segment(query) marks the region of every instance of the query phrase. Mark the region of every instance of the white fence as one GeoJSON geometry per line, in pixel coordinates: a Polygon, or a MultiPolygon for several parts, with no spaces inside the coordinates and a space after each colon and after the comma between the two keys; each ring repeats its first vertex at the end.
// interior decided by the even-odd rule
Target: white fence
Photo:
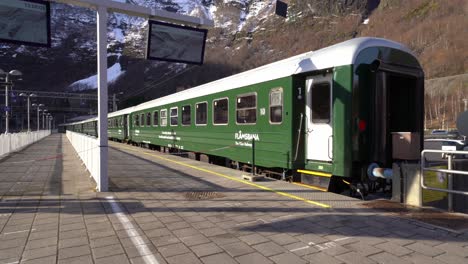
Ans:
{"type": "Polygon", "coordinates": [[[26,146],[31,144],[51,134],[50,130],[40,130],[40,131],[16,133],[0,134],[0,156],[2,156],[12,152],[26,146]]]}
{"type": "Polygon", "coordinates": [[[95,181],[99,190],[100,185],[99,169],[99,153],[98,140],[94,137],[69,131],[66,132],[67,137],[83,162],[88,170],[95,181]]]}

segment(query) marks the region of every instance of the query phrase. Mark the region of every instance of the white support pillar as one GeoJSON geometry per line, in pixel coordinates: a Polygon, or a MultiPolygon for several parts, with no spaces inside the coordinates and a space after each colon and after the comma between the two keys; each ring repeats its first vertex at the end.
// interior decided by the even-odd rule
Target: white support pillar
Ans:
{"type": "Polygon", "coordinates": [[[30,125],[30,95],[28,95],[27,100],[27,114],[28,130],[26,131],[31,132],[30,125]]]}
{"type": "Polygon", "coordinates": [[[108,190],[108,143],[107,126],[108,102],[107,67],[107,23],[108,17],[107,8],[103,6],[97,6],[97,37],[98,75],[98,136],[99,158],[99,173],[97,185],[98,191],[105,192],[108,190]]]}
{"type": "Polygon", "coordinates": [[[9,132],[9,108],[8,110],[9,104],[8,106],[9,102],[8,103],[9,96],[8,91],[10,79],[9,78],[9,74],[7,74],[5,80],[6,83],[5,88],[5,124],[5,134],[8,134],[9,132]]]}

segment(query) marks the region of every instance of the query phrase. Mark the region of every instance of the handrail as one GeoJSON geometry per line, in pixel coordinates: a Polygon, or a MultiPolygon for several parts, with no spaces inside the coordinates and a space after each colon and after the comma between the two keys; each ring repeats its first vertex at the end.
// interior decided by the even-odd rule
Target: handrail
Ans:
{"type": "Polygon", "coordinates": [[[301,133],[302,129],[303,118],[304,116],[302,112],[300,115],[301,116],[300,118],[300,122],[298,130],[298,136],[297,141],[295,154],[294,159],[294,161],[296,161],[298,156],[299,146],[301,133]]]}
{"type": "Polygon", "coordinates": [[[464,155],[468,157],[468,151],[439,150],[434,150],[426,149],[421,152],[421,171],[420,184],[423,189],[448,193],[448,211],[453,211],[453,194],[468,195],[468,191],[463,191],[453,190],[453,183],[452,174],[468,175],[468,171],[452,170],[452,161],[453,155],[459,154],[464,155]],[[430,171],[443,173],[447,174],[448,182],[448,188],[444,189],[432,187],[427,186],[424,182],[424,171],[430,171]],[[426,163],[425,154],[427,153],[439,153],[447,155],[447,169],[434,169],[426,168],[426,163]]]}

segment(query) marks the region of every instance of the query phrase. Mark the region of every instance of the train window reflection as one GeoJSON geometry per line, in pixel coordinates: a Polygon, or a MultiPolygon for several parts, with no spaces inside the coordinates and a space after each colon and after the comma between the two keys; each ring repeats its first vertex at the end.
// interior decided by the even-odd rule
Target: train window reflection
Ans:
{"type": "Polygon", "coordinates": [[[207,123],[207,103],[205,102],[201,103],[197,103],[196,106],[196,121],[195,119],[196,125],[206,125],[207,123]]]}
{"type": "Polygon", "coordinates": [[[256,94],[249,94],[247,95],[241,95],[237,97],[236,110],[236,122],[239,124],[255,124],[256,122],[256,109],[257,105],[256,94]]]}
{"type": "Polygon", "coordinates": [[[166,125],[167,127],[167,109],[164,109],[160,111],[160,125],[165,127],[166,125]]]}
{"type": "Polygon", "coordinates": [[[191,107],[190,105],[186,105],[182,107],[182,125],[190,125],[191,123],[191,107]]]}
{"type": "Polygon", "coordinates": [[[317,124],[320,123],[329,123],[330,121],[331,106],[330,95],[330,83],[319,83],[313,85],[311,94],[312,110],[312,122],[317,124]]]}
{"type": "Polygon", "coordinates": [[[178,108],[176,107],[170,109],[170,125],[173,126],[177,126],[178,124],[178,108]]]}
{"type": "Polygon", "coordinates": [[[146,115],[146,126],[149,126],[147,127],[151,126],[151,114],[149,111],[146,115]]]}
{"type": "Polygon", "coordinates": [[[159,116],[158,111],[154,111],[153,114],[153,126],[158,126],[159,122],[159,116]]]}
{"type": "Polygon", "coordinates": [[[270,91],[270,122],[273,123],[277,124],[282,123],[283,111],[283,89],[281,88],[275,88],[270,91]]]}
{"type": "Polygon", "coordinates": [[[213,123],[216,124],[227,124],[228,122],[228,100],[229,99],[226,98],[222,99],[218,99],[213,101],[213,123]]]}

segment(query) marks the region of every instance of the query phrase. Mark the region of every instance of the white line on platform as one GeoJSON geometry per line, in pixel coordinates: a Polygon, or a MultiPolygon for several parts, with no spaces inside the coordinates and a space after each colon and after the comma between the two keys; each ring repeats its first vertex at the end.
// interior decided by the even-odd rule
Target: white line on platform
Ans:
{"type": "Polygon", "coordinates": [[[342,237],[344,238],[339,238],[332,241],[336,241],[335,242],[346,240],[352,238],[350,237],[342,237]]]}
{"type": "Polygon", "coordinates": [[[5,233],[2,235],[6,235],[18,233],[28,232],[31,231],[31,232],[35,230],[36,229],[33,229],[29,230],[24,230],[11,232],[5,233]]]}
{"type": "Polygon", "coordinates": [[[301,250],[310,248],[312,246],[321,251],[324,250],[336,247],[337,245],[337,244],[333,242],[337,242],[349,239],[352,237],[343,237],[333,240],[333,241],[320,244],[317,244],[313,242],[310,242],[309,241],[308,246],[301,247],[289,250],[291,251],[289,252],[293,252],[301,250]]]}
{"type": "Polygon", "coordinates": [[[119,204],[115,201],[113,197],[106,197],[111,206],[112,210],[117,217],[121,223],[125,228],[125,230],[146,264],[160,264],[156,258],[145,243],[141,236],[140,236],[131,222],[125,214],[119,204]]]}
{"type": "Polygon", "coordinates": [[[292,252],[293,252],[305,249],[310,248],[310,246],[306,246],[302,247],[290,250],[292,252]]]}

